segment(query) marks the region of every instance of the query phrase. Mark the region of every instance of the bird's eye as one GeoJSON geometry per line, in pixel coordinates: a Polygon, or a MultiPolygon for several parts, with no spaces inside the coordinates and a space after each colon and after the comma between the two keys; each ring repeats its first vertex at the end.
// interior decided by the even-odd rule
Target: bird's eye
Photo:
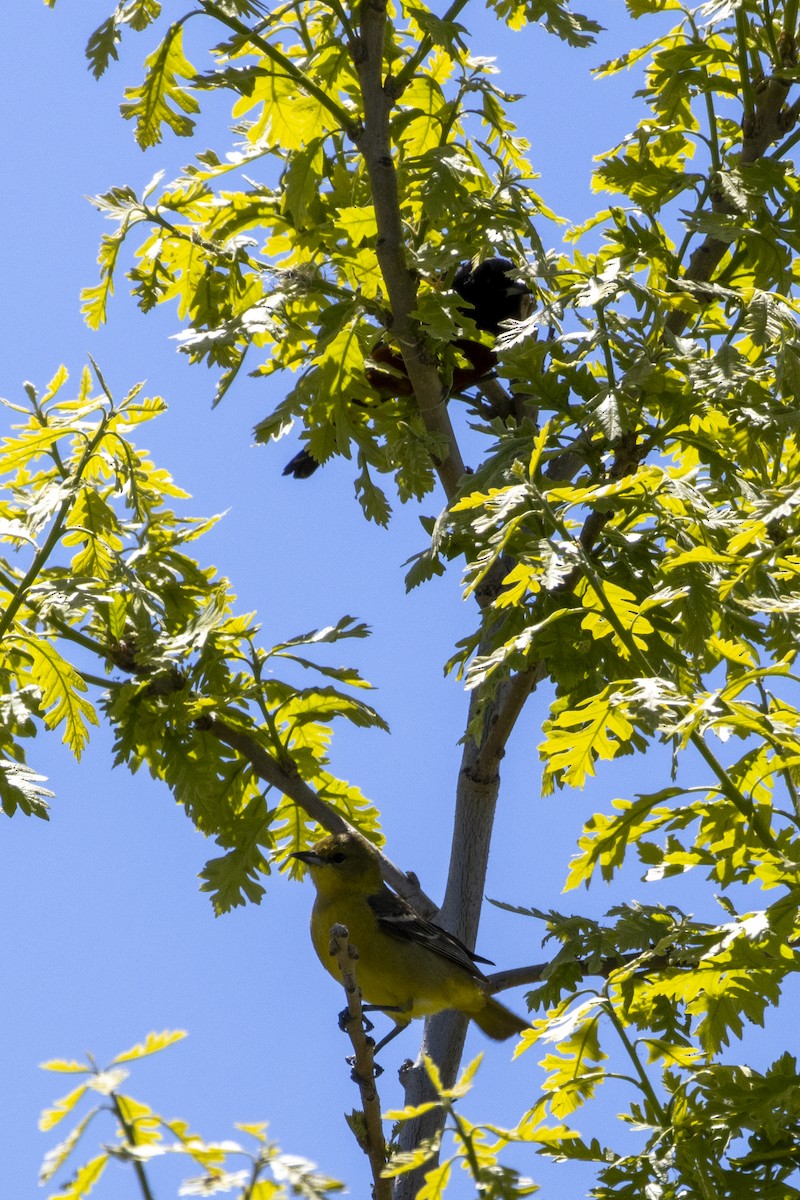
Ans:
{"type": "Polygon", "coordinates": [[[338,852],[332,855],[331,854],[329,861],[337,865],[342,863],[346,860],[346,856],[343,852],[338,852]]]}

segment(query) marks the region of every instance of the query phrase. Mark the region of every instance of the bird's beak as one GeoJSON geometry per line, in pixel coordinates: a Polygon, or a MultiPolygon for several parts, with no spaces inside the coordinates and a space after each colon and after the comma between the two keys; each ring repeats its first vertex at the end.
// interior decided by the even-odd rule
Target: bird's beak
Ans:
{"type": "Polygon", "coordinates": [[[289,856],[298,859],[308,865],[319,866],[323,862],[319,855],[312,851],[302,851],[300,852],[294,852],[289,856]]]}

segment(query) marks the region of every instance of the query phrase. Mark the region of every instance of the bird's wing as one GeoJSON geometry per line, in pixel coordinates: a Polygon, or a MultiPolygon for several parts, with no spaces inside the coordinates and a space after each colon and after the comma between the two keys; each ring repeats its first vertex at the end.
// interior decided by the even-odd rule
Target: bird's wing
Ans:
{"type": "Polygon", "coordinates": [[[458,964],[478,979],[484,977],[477,965],[478,962],[494,965],[491,961],[472,952],[456,937],[420,915],[406,901],[386,888],[368,897],[368,903],[376,917],[380,929],[392,936],[424,945],[433,952],[458,964]]]}

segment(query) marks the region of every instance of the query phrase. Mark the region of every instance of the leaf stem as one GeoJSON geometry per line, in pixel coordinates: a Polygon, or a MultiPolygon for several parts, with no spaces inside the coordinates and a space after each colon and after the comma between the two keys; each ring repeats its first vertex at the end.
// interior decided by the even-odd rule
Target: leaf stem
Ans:
{"type": "Polygon", "coordinates": [[[613,390],[617,389],[615,366],[613,356],[611,352],[610,337],[605,319],[604,305],[595,306],[597,325],[601,335],[601,342],[606,370],[606,374],[609,388],[613,390]]]}
{"type": "MultiPolygon", "coordinates": [[[[434,45],[432,37],[428,34],[424,36],[415,52],[407,61],[395,78],[394,85],[397,95],[405,89],[414,73],[430,51],[434,45]]],[[[467,4],[469,0],[454,0],[440,19],[442,23],[453,22],[467,4]]]]}
{"type": "Polygon", "coordinates": [[[749,24],[744,10],[741,6],[737,6],[735,19],[737,32],[736,55],[738,61],[744,114],[745,118],[750,117],[754,110],[755,105],[748,58],[749,24]]]}
{"type": "Polygon", "coordinates": [[[639,1081],[639,1085],[652,1109],[653,1113],[662,1125],[667,1124],[667,1115],[640,1060],[633,1044],[628,1037],[624,1024],[618,1015],[610,998],[606,996],[605,1010],[633,1066],[639,1081]]]}
{"type": "Polygon", "coordinates": [[[734,783],[729,774],[710,749],[701,735],[696,731],[691,731],[690,740],[717,777],[721,791],[726,797],[748,821],[754,833],[764,847],[776,852],[778,851],[778,845],[770,830],[764,823],[762,816],[734,783]]]}
{"type": "Polygon", "coordinates": [[[764,9],[763,28],[767,39],[769,43],[773,66],[777,69],[782,65],[780,54],[774,33],[773,24],[773,12],[770,0],[764,0],[764,9]]]}
{"type": "Polygon", "coordinates": [[[352,115],[337,103],[309,78],[285,55],[257,33],[239,20],[223,12],[209,0],[201,0],[204,13],[225,25],[254,46],[277,67],[281,69],[333,116],[342,130],[350,136],[355,132],[352,115]]]}
{"type": "Polygon", "coordinates": [[[481,1191],[481,1170],[474,1146],[471,1133],[467,1132],[459,1116],[451,1102],[446,1102],[445,1107],[454,1124],[456,1132],[464,1147],[467,1161],[475,1183],[481,1191]]]}
{"type": "MultiPolygon", "coordinates": [[[[133,1147],[137,1146],[135,1129],[125,1116],[116,1093],[112,1092],[111,1098],[115,1113],[124,1131],[126,1138],[133,1147]]],[[[142,1162],[132,1157],[133,1168],[139,1185],[143,1200],[154,1200],[154,1196],[151,1190],[144,1166],[142,1162]]]]}

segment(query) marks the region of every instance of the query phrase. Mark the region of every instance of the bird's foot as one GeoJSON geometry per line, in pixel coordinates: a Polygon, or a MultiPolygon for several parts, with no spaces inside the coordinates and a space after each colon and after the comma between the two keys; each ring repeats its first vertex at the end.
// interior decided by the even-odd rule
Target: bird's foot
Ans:
{"type": "MultiPolygon", "coordinates": [[[[351,1081],[361,1085],[370,1082],[359,1074],[355,1067],[356,1057],[354,1054],[345,1058],[347,1063],[351,1068],[351,1081]]],[[[383,1074],[383,1068],[378,1062],[373,1062],[373,1075],[376,1080],[379,1076],[383,1074]]]]}
{"type": "MultiPolygon", "coordinates": [[[[349,1009],[345,1007],[338,1015],[338,1025],[341,1031],[346,1032],[352,1022],[352,1018],[349,1009]]],[[[362,1022],[365,1033],[369,1033],[375,1026],[368,1017],[362,1011],[362,1022]]]]}

